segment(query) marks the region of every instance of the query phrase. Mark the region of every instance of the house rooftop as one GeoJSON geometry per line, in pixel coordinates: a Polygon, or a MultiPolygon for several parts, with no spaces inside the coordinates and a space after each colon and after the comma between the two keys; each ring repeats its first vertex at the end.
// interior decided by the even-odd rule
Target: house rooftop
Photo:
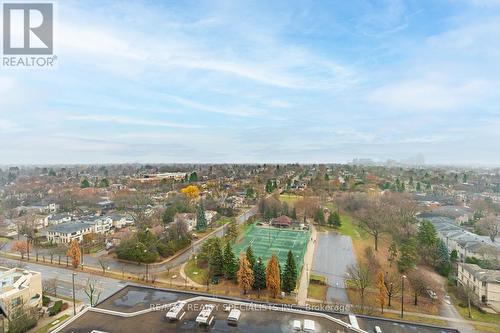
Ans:
{"type": "Polygon", "coordinates": [[[492,283],[496,283],[500,284],[500,271],[496,270],[492,270],[484,269],[475,264],[461,263],[458,265],[463,268],[463,269],[467,271],[479,280],[482,281],[492,283]]]}
{"type": "Polygon", "coordinates": [[[54,226],[51,226],[46,229],[47,232],[54,232],[68,234],[84,230],[93,226],[94,224],[93,222],[87,221],[78,220],[76,221],[68,222],[59,224],[54,226]]]}

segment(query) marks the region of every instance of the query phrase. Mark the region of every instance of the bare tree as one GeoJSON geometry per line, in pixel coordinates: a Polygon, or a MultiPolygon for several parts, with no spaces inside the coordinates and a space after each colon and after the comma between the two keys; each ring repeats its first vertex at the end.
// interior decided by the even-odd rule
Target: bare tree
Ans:
{"type": "Polygon", "coordinates": [[[89,301],[91,307],[93,307],[98,304],[102,291],[102,289],[99,284],[97,280],[93,278],[88,278],[85,288],[83,289],[89,301]]]}
{"type": "Polygon", "coordinates": [[[500,218],[497,216],[493,214],[487,214],[486,216],[479,221],[478,226],[483,232],[487,233],[490,238],[492,242],[495,242],[495,238],[497,237],[500,232],[500,218]]]}
{"type": "Polygon", "coordinates": [[[371,276],[373,276],[373,273],[368,265],[360,264],[355,264],[357,265],[352,265],[347,268],[346,278],[352,286],[354,286],[360,293],[362,306],[364,303],[364,298],[366,289],[371,285],[371,276]]]}
{"type": "Polygon", "coordinates": [[[418,304],[418,296],[426,292],[427,289],[431,289],[431,283],[426,274],[420,270],[416,270],[411,272],[408,275],[409,281],[412,287],[414,295],[414,305],[417,306],[418,304]]]}
{"type": "Polygon", "coordinates": [[[358,212],[357,216],[359,220],[359,227],[375,238],[374,239],[374,245],[375,251],[378,251],[378,241],[381,234],[385,232],[390,221],[390,210],[387,204],[379,198],[367,201],[364,208],[358,212]]]}
{"type": "Polygon", "coordinates": [[[99,257],[98,260],[99,265],[101,268],[104,276],[106,273],[107,268],[108,270],[108,261],[102,257],[99,257]]]}
{"type": "Polygon", "coordinates": [[[57,297],[57,293],[59,281],[57,277],[49,279],[43,281],[42,284],[42,286],[43,292],[51,294],[57,297]]]}
{"type": "Polygon", "coordinates": [[[388,299],[388,305],[390,308],[392,298],[393,298],[401,291],[401,287],[399,275],[398,275],[394,273],[386,273],[384,276],[384,282],[386,287],[388,299]]]}

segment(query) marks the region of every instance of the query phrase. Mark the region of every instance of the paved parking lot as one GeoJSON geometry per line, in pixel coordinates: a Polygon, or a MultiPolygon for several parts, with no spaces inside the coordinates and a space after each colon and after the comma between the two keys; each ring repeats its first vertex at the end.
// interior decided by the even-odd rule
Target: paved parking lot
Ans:
{"type": "Polygon", "coordinates": [[[332,303],[348,303],[347,293],[344,287],[345,274],[348,266],[356,263],[351,237],[340,235],[332,232],[326,233],[318,233],[318,243],[316,247],[316,252],[314,258],[312,273],[326,276],[329,287],[327,293],[327,302],[332,303]]]}

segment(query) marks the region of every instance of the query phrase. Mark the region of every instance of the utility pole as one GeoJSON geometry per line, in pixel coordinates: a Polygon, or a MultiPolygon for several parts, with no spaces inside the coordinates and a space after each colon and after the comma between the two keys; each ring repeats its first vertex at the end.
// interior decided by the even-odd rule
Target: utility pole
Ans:
{"type": "Polygon", "coordinates": [[[401,277],[401,314],[401,318],[403,318],[404,312],[404,281],[406,278],[405,274],[404,276],[403,274],[401,277]]]}
{"type": "Polygon", "coordinates": [[[76,314],[76,309],[75,292],[75,278],[76,274],[77,273],[73,272],[72,277],[72,288],[73,304],[73,312],[75,316],[76,314]]]}

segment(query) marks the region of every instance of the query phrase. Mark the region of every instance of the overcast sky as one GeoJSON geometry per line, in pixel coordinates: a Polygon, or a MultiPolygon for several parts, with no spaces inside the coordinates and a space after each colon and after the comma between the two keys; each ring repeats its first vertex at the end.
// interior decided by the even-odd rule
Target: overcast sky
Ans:
{"type": "Polygon", "coordinates": [[[353,158],[404,159],[422,153],[428,163],[500,165],[500,0],[358,1],[133,1],[65,1],[58,1],[55,39],[58,67],[50,70],[17,70],[0,68],[0,164],[34,163],[195,162],[343,162],[353,158]]]}

